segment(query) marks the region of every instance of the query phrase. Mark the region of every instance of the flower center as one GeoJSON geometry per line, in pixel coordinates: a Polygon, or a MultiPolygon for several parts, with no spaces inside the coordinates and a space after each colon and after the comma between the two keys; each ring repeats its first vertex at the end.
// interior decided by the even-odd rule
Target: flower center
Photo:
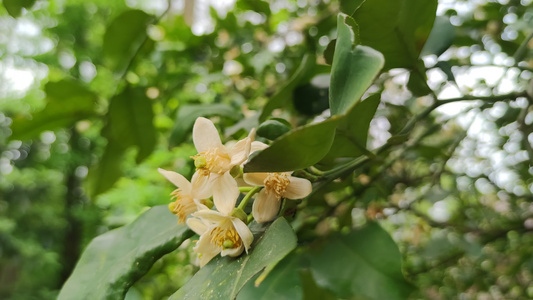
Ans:
{"type": "Polygon", "coordinates": [[[202,173],[205,177],[211,173],[223,174],[231,169],[231,159],[228,154],[221,149],[217,148],[213,148],[200,153],[190,158],[194,159],[196,169],[202,173]]]}
{"type": "Polygon", "coordinates": [[[287,173],[268,173],[267,177],[264,181],[264,185],[266,189],[273,191],[279,197],[277,198],[281,198],[290,182],[289,177],[287,173]]]}
{"type": "Polygon", "coordinates": [[[240,247],[242,245],[242,241],[240,237],[236,231],[233,227],[227,228],[216,227],[212,229],[211,236],[211,242],[215,244],[217,247],[221,247],[224,249],[231,249],[240,247]]]}
{"type": "Polygon", "coordinates": [[[180,189],[175,189],[171,194],[171,200],[175,200],[169,204],[169,210],[174,214],[178,216],[178,223],[184,223],[187,216],[192,213],[196,211],[197,209],[196,205],[193,200],[190,196],[181,194],[180,189]]]}

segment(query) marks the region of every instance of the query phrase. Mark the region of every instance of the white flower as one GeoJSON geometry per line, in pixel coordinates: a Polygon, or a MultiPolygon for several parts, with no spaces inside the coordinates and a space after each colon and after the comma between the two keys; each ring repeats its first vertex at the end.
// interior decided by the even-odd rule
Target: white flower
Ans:
{"type": "Polygon", "coordinates": [[[225,214],[230,214],[234,207],[239,194],[239,190],[236,180],[231,176],[229,172],[234,166],[239,165],[245,161],[249,154],[252,140],[254,136],[254,130],[251,131],[248,137],[236,143],[231,149],[227,149],[221,142],[220,138],[215,126],[210,120],[200,117],[195,122],[193,129],[193,140],[198,153],[194,158],[197,170],[191,179],[193,189],[198,191],[200,198],[207,198],[212,195],[215,206],[221,212],[225,214]]]}
{"type": "Polygon", "coordinates": [[[234,217],[212,210],[202,210],[192,214],[192,218],[187,219],[187,225],[200,236],[199,240],[193,250],[199,254],[200,266],[201,267],[208,263],[214,257],[220,253],[222,257],[228,255],[234,257],[241,254],[244,249],[247,253],[253,240],[253,236],[250,230],[244,222],[238,218],[234,217]]]}
{"type": "Polygon", "coordinates": [[[296,199],[300,199],[309,195],[312,190],[312,186],[309,180],[290,176],[293,172],[285,172],[281,173],[244,173],[244,179],[248,184],[256,186],[265,186],[259,193],[253,203],[252,212],[255,220],[259,223],[267,222],[273,220],[279,211],[281,202],[281,198],[296,199]]]}
{"type": "Polygon", "coordinates": [[[178,188],[171,193],[172,198],[170,199],[175,200],[169,206],[170,211],[178,216],[178,223],[184,223],[187,216],[192,213],[198,210],[204,209],[208,209],[205,205],[201,204],[197,195],[193,189],[191,183],[183,176],[175,172],[169,171],[159,168],[158,171],[172,183],[178,188]]]}

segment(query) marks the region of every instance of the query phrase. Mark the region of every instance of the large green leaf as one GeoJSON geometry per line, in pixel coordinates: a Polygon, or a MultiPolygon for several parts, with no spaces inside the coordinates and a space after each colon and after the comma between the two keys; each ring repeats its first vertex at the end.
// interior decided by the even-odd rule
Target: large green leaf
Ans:
{"type": "Polygon", "coordinates": [[[333,141],[336,126],[340,117],[334,117],[322,122],[308,125],[296,129],[285,134],[273,142],[270,147],[254,155],[244,166],[244,172],[275,172],[292,171],[305,168],[313,165],[321,160],[328,152],[333,141]]]}
{"type": "Polygon", "coordinates": [[[236,120],[240,119],[241,115],[236,109],[226,104],[218,103],[213,104],[184,105],[180,107],[176,116],[175,124],[169,140],[169,144],[171,147],[176,146],[183,142],[188,135],[192,133],[192,128],[195,121],[198,117],[202,117],[213,116],[213,115],[227,117],[236,120]]]}
{"type": "Polygon", "coordinates": [[[35,0],[2,0],[3,4],[7,11],[12,17],[16,18],[20,16],[23,8],[30,9],[33,5],[35,2],[35,0]]]}
{"type": "Polygon", "coordinates": [[[126,149],[118,143],[114,143],[108,143],[100,160],[96,166],[92,167],[89,171],[87,179],[88,191],[91,197],[94,197],[110,189],[114,184],[122,175],[122,169],[121,167],[126,149]]]}
{"type": "Polygon", "coordinates": [[[104,35],[103,50],[104,59],[107,65],[113,70],[117,72],[122,72],[127,66],[129,62],[141,46],[146,37],[146,33],[147,27],[153,19],[153,17],[140,10],[129,10],[124,12],[114,19],[109,25],[104,35]]]}
{"type": "Polygon", "coordinates": [[[88,90],[81,83],[71,80],[63,80],[56,82],[50,82],[46,84],[45,88],[47,104],[43,110],[34,114],[32,119],[27,119],[22,117],[14,118],[11,128],[13,132],[11,139],[16,139],[20,140],[34,138],[44,131],[67,127],[72,125],[76,122],[92,116],[96,115],[94,111],[97,99],[97,95],[88,90]]]}
{"type": "Polygon", "coordinates": [[[359,26],[361,44],[369,46],[381,52],[385,57],[385,69],[398,68],[410,68],[415,65],[424,44],[429,35],[435,19],[437,4],[437,0],[399,0],[395,1],[383,0],[373,0],[371,1],[366,1],[360,5],[352,16],[359,26]]]}
{"type": "Polygon", "coordinates": [[[132,223],[121,228],[113,230],[97,237],[88,245],[77,264],[72,274],[61,289],[58,299],[68,300],[73,299],[123,299],[129,287],[149,270],[154,262],[164,255],[174,250],[186,239],[192,236],[192,232],[184,225],[178,225],[176,217],[170,212],[166,206],[158,206],[150,209],[132,223]]]}
{"type": "Polygon", "coordinates": [[[251,250],[248,255],[244,254],[237,259],[228,257],[218,257],[214,259],[200,270],[195,275],[189,282],[168,299],[200,299],[204,300],[215,299],[234,299],[245,284],[256,274],[269,265],[277,263],[292,251],[296,246],[296,237],[291,227],[284,218],[279,218],[267,229],[263,236],[259,241],[251,250]]]}
{"type": "Polygon", "coordinates": [[[330,107],[332,115],[343,114],[349,110],[361,97],[371,84],[383,66],[384,59],[382,54],[368,47],[358,45],[353,47],[357,30],[352,29],[356,26],[351,17],[344,14],[339,14],[337,26],[338,33],[333,60],[331,75],[330,92],[330,107]]]}
{"type": "Polygon", "coordinates": [[[310,252],[309,257],[312,274],[318,285],[332,291],[340,298],[358,298],[382,300],[407,299],[408,295],[413,291],[413,287],[404,279],[401,269],[401,255],[397,246],[388,234],[376,223],[371,223],[361,229],[353,231],[346,235],[339,235],[330,237],[310,252]]]}
{"type": "Polygon", "coordinates": [[[138,162],[150,155],[154,148],[156,143],[156,132],[153,123],[153,112],[151,100],[146,97],[143,89],[137,88],[126,88],[123,92],[111,99],[108,112],[108,127],[104,130],[104,134],[110,143],[117,143],[124,148],[135,146],[138,148],[137,160],[138,162]]]}
{"type": "Polygon", "coordinates": [[[437,16],[430,34],[421,52],[421,55],[426,55],[433,54],[439,56],[447,50],[453,43],[455,36],[455,28],[450,22],[448,18],[441,16],[437,16]]]}
{"type": "Polygon", "coordinates": [[[374,94],[352,107],[340,121],[336,132],[332,147],[326,156],[324,160],[330,160],[339,157],[357,157],[367,152],[366,148],[367,144],[368,132],[371,120],[373,119],[380,101],[380,94],[374,94]]]}
{"type": "Polygon", "coordinates": [[[286,84],[281,87],[269,100],[265,105],[262,110],[259,119],[260,123],[264,121],[269,117],[273,110],[282,106],[289,104],[292,97],[293,90],[301,83],[306,79],[310,78],[312,74],[316,64],[316,58],[314,55],[306,54],[303,58],[298,68],[289,79],[286,84]]]}

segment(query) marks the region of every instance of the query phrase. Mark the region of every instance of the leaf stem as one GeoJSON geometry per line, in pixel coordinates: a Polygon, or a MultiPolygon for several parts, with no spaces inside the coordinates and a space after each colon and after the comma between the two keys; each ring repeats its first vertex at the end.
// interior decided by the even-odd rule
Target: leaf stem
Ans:
{"type": "Polygon", "coordinates": [[[240,203],[238,207],[240,209],[244,210],[244,209],[249,201],[253,195],[257,193],[262,187],[263,186],[255,186],[257,187],[253,187],[245,196],[240,203]]]}
{"type": "Polygon", "coordinates": [[[247,193],[251,191],[253,188],[254,187],[239,187],[239,191],[243,193],[247,193]]]}

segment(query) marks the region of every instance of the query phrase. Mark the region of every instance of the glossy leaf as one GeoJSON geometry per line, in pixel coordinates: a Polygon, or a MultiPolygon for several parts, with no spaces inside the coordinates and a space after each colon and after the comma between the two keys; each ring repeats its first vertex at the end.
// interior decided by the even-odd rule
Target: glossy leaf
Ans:
{"type": "Polygon", "coordinates": [[[28,9],[29,9],[34,5],[35,1],[36,0],[2,0],[3,4],[7,11],[12,17],[16,18],[20,16],[23,8],[28,9]]]}
{"type": "Polygon", "coordinates": [[[455,28],[450,22],[448,18],[441,16],[437,16],[434,24],[430,34],[422,50],[421,55],[428,55],[433,54],[439,56],[447,50],[452,44],[454,40],[455,36],[455,28]]]}
{"type": "Polygon", "coordinates": [[[271,119],[266,121],[259,125],[256,132],[257,135],[268,139],[273,140],[290,131],[291,130],[290,123],[289,126],[284,122],[275,119],[271,119]]]}
{"type": "Polygon", "coordinates": [[[271,144],[269,148],[263,150],[252,157],[244,166],[244,172],[273,172],[292,171],[305,168],[315,164],[323,158],[329,150],[333,141],[336,126],[339,118],[332,118],[322,122],[308,125],[296,129],[282,136],[271,144]]]}
{"type": "Polygon", "coordinates": [[[119,143],[124,149],[134,145],[138,148],[137,161],[138,163],[152,153],[156,143],[156,132],[153,123],[153,112],[151,100],[146,97],[143,89],[137,88],[126,88],[122,93],[111,99],[108,112],[108,130],[103,131],[109,143],[119,143]]]}
{"type": "Polygon", "coordinates": [[[151,16],[140,10],[130,10],[124,12],[114,19],[109,25],[104,35],[103,50],[104,59],[107,65],[113,70],[117,72],[121,72],[125,69],[129,62],[146,38],[146,34],[147,27],[153,19],[151,16]]]}
{"type": "Polygon", "coordinates": [[[361,98],[383,66],[384,62],[383,57],[380,53],[366,46],[357,46],[353,48],[356,34],[353,29],[355,26],[351,17],[343,14],[339,14],[338,19],[338,34],[332,66],[330,89],[330,105],[331,113],[335,115],[345,113],[361,98]]]}
{"type": "Polygon", "coordinates": [[[277,93],[273,95],[265,105],[262,110],[259,120],[261,122],[265,121],[270,115],[274,109],[278,108],[291,103],[292,95],[294,89],[305,79],[309,77],[316,64],[314,55],[308,55],[304,56],[300,65],[290,78],[285,85],[283,85],[277,93]]]}
{"type": "Polygon", "coordinates": [[[192,128],[196,119],[199,117],[218,116],[227,117],[236,120],[240,118],[241,114],[234,108],[226,104],[216,103],[214,104],[208,104],[186,105],[181,106],[178,111],[176,116],[175,125],[172,131],[169,142],[171,147],[176,146],[183,142],[186,138],[186,137],[192,133],[192,128]]]}
{"type": "Polygon", "coordinates": [[[176,217],[170,212],[166,206],[158,206],[152,208],[143,214],[132,223],[121,228],[113,230],[95,238],[85,249],[72,274],[61,289],[58,299],[122,299],[130,286],[150,269],[153,263],[161,257],[177,248],[183,241],[193,235],[185,225],[178,225],[176,217]]]}
{"type": "Polygon", "coordinates": [[[284,218],[279,218],[268,228],[262,237],[252,248],[248,255],[244,254],[237,259],[229,257],[217,257],[197,272],[189,282],[168,299],[201,299],[205,300],[214,299],[234,299],[245,284],[255,275],[268,265],[277,263],[292,251],[296,246],[296,237],[291,227],[284,218]]]}
{"type": "Polygon", "coordinates": [[[437,4],[437,0],[400,0],[396,1],[380,0],[374,0],[372,1],[366,1],[360,5],[352,16],[359,26],[359,31],[362,45],[367,45],[381,52],[385,58],[385,69],[398,68],[410,68],[415,64],[432,28],[435,18],[437,4]]]}
{"type": "Polygon", "coordinates": [[[35,113],[31,119],[27,119],[22,117],[14,118],[11,128],[13,132],[11,139],[15,139],[22,140],[37,137],[41,132],[71,126],[76,122],[96,115],[94,110],[97,99],[97,95],[86,89],[81,83],[71,80],[63,80],[56,82],[50,82],[46,84],[45,88],[47,104],[43,110],[35,113]]]}
{"type": "Polygon", "coordinates": [[[341,298],[387,299],[391,300],[398,299],[407,299],[408,295],[413,291],[413,287],[404,279],[401,268],[401,255],[396,244],[387,233],[377,223],[371,223],[361,229],[353,231],[346,235],[339,235],[330,237],[309,254],[310,263],[312,274],[318,285],[332,291],[341,298]]]}

